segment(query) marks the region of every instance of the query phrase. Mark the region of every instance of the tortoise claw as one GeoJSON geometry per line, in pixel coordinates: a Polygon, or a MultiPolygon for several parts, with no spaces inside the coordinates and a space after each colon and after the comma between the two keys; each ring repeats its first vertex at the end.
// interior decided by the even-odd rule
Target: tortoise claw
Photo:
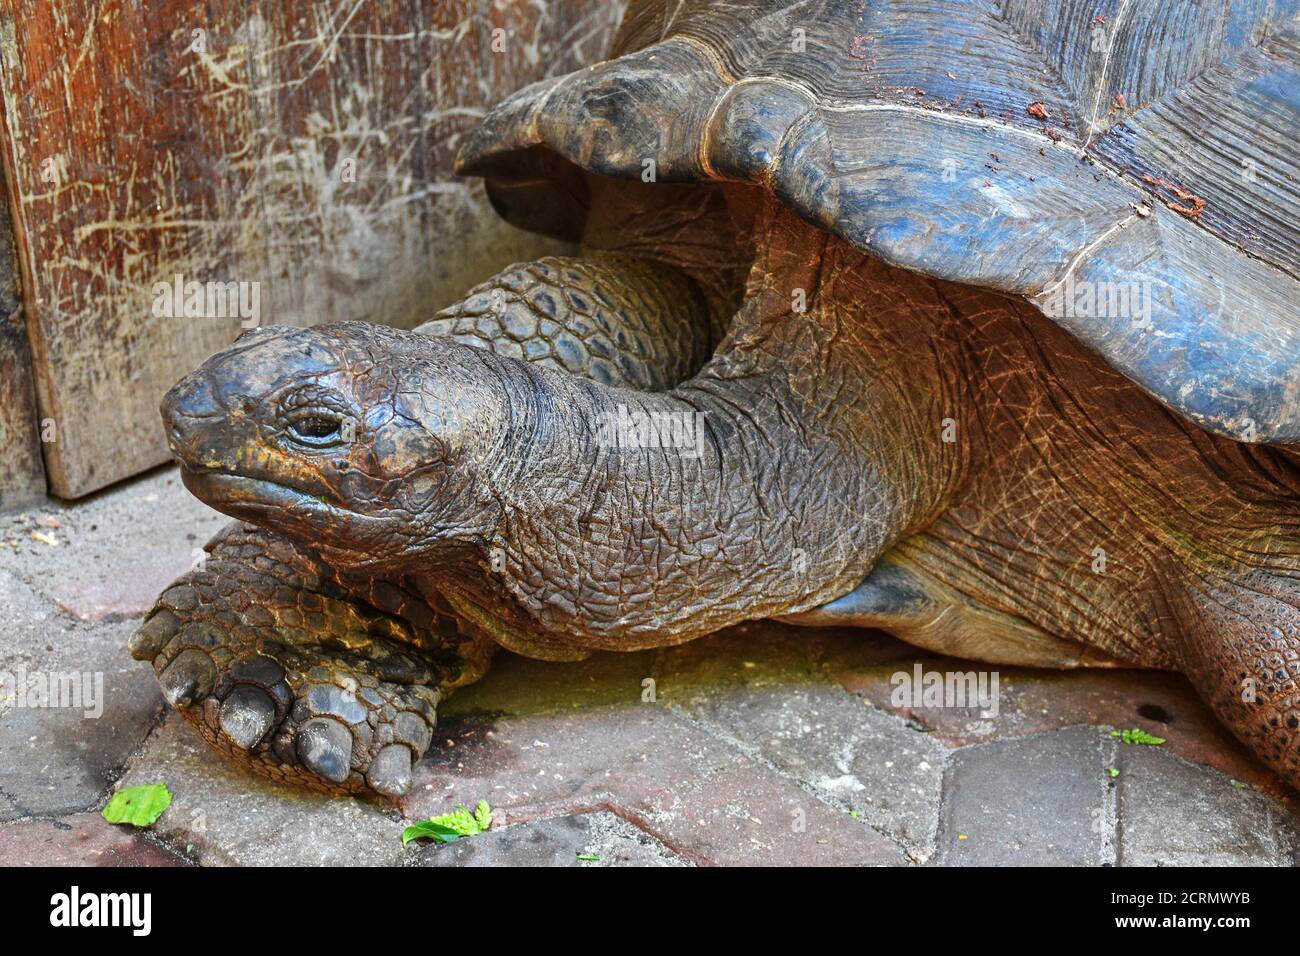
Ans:
{"type": "Polygon", "coordinates": [[[348,779],[351,767],[352,747],[352,734],[344,725],[335,720],[327,718],[315,718],[306,722],[298,731],[296,738],[296,747],[299,758],[305,766],[318,775],[336,784],[341,784],[348,779]]]}
{"type": "Polygon", "coordinates": [[[250,750],[264,738],[276,721],[277,712],[274,700],[261,688],[247,684],[241,684],[233,689],[221,704],[219,721],[222,732],[241,749],[250,750]]]}
{"type": "Polygon", "coordinates": [[[160,675],[159,680],[164,697],[172,707],[185,708],[203,700],[212,692],[216,679],[216,669],[210,657],[201,650],[190,648],[179,653],[160,675]]]}
{"type": "Polygon", "coordinates": [[[387,796],[399,797],[409,792],[412,782],[412,753],[407,746],[400,744],[390,744],[382,749],[374,758],[367,773],[367,782],[372,789],[387,796]]]}
{"type": "Polygon", "coordinates": [[[148,618],[134,633],[128,641],[128,649],[134,659],[144,661],[153,661],[158,655],[169,640],[174,636],[181,626],[180,620],[169,610],[160,609],[148,618]]]}

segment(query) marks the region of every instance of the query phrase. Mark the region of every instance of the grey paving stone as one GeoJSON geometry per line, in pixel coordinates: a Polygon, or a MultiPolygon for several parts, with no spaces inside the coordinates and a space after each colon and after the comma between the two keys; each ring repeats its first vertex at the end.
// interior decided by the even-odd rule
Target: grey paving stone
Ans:
{"type": "Polygon", "coordinates": [[[416,863],[422,867],[558,866],[615,867],[622,866],[684,866],[689,864],[673,853],[659,841],[616,815],[604,810],[518,824],[448,844],[427,846],[419,852],[416,863]],[[595,859],[579,859],[580,855],[595,859]]]}
{"type": "Polygon", "coordinates": [[[1128,746],[1120,748],[1119,807],[1120,830],[1119,863],[1128,866],[1245,866],[1292,865],[1296,834],[1292,816],[1273,800],[1247,787],[1235,787],[1230,779],[1213,770],[1189,764],[1158,747],[1128,746]]]}
{"type": "Polygon", "coordinates": [[[1106,767],[1113,765],[1115,744],[1097,728],[1082,727],[963,748],[954,754],[948,775],[936,862],[945,865],[1098,865],[1113,861],[1114,808],[1106,767]]]}
{"type": "Polygon", "coordinates": [[[665,656],[658,673],[660,698],[720,734],[735,741],[818,792],[856,812],[861,820],[901,842],[914,862],[925,862],[934,854],[944,769],[950,752],[929,735],[909,728],[906,720],[877,711],[824,676],[801,633],[719,642],[706,657],[701,648],[665,656]]]}
{"type": "Polygon", "coordinates": [[[223,759],[207,745],[176,715],[172,715],[150,738],[122,781],[122,786],[165,783],[174,795],[172,804],[152,828],[158,836],[180,851],[192,846],[191,855],[205,865],[393,865],[403,862],[406,855],[400,842],[404,825],[396,813],[357,799],[314,794],[300,789],[276,786],[223,759]]]}
{"type": "Polygon", "coordinates": [[[198,549],[230,519],[202,504],[185,490],[174,468],[167,467],[109,489],[89,499],[71,504],[50,503],[42,508],[0,518],[0,567],[16,574],[49,600],[79,619],[90,621],[143,615],[166,585],[190,567],[198,549]],[[58,528],[42,527],[35,522],[39,514],[58,521],[58,528]],[[55,547],[31,537],[33,530],[58,542],[55,547]]]}
{"type": "Polygon", "coordinates": [[[159,718],[164,705],[151,669],[131,659],[125,648],[133,622],[83,624],[57,611],[12,573],[0,570],[0,687],[0,727],[0,787],[9,800],[0,800],[0,820],[29,815],[65,813],[94,806],[119,776],[127,760],[159,718]],[[52,699],[39,688],[60,684],[60,675],[75,680],[77,696],[70,699],[57,694],[62,704],[75,703],[79,706],[29,706],[52,699]]]}

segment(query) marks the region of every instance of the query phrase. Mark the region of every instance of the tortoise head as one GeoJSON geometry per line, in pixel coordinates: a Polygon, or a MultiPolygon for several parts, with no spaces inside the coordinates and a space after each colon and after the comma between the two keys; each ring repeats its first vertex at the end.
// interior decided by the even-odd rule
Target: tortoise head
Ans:
{"type": "Polygon", "coordinates": [[[172,387],[160,406],[168,441],[189,491],[219,511],[275,530],[314,548],[344,567],[399,568],[445,560],[481,540],[496,514],[488,475],[508,420],[504,394],[491,388],[478,350],[360,322],[307,329],[271,327],[251,331],[172,387]]]}

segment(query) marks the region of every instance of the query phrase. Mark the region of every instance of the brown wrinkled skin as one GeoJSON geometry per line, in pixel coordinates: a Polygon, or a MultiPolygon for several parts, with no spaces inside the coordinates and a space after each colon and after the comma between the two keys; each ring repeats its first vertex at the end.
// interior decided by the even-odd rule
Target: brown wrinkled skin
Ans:
{"type": "MultiPolygon", "coordinates": [[[[492,351],[445,338],[357,324],[254,332],[178,385],[164,402],[163,415],[189,488],[213,506],[245,521],[201,568],[166,592],[132,648],[154,662],[168,695],[217,746],[271,775],[346,790],[404,791],[442,693],[481,674],[490,641],[547,660],[676,644],[752,618],[882,627],[919,646],[991,662],[1063,667],[1124,665],[1183,670],[1230,728],[1293,785],[1300,785],[1300,708],[1293,675],[1300,646],[1300,466],[1292,452],[1218,439],[1177,418],[1024,302],[894,269],[806,223],[759,193],[737,187],[678,187],[653,216],[640,186],[596,187],[602,213],[588,229],[587,253],[602,256],[599,268],[517,267],[502,283],[514,314],[461,330],[492,351]],[[556,328],[528,362],[530,325],[518,315],[538,281],[550,289],[567,281],[608,301],[604,321],[648,301],[628,346],[646,377],[639,392],[576,376],[554,350],[556,328]],[[698,455],[671,448],[615,448],[597,442],[597,423],[619,409],[703,415],[698,455]],[[664,392],[643,389],[683,378],[681,316],[700,332],[723,306],[735,315],[704,367],[664,392]],[[291,437],[293,416],[324,401],[344,440],[318,449],[291,437]]],[[[591,315],[568,306],[542,308],[548,322],[590,330],[591,315]]],[[[485,312],[479,300],[447,310],[437,329],[485,312]]]]}

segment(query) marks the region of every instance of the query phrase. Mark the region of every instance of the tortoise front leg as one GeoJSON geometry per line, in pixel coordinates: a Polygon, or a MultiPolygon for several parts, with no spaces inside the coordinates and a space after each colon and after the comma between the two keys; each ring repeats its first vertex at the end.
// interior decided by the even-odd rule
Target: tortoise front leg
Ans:
{"type": "Polygon", "coordinates": [[[177,580],[162,595],[129,643],[133,657],[152,662],[165,696],[212,746],[264,776],[321,790],[401,795],[411,787],[411,769],[430,744],[439,702],[450,689],[476,680],[486,668],[493,643],[396,583],[376,580],[343,582],[315,556],[274,533],[245,523],[234,523],[210,542],[206,562],[177,580]]]}
{"type": "Polygon", "coordinates": [[[609,385],[648,391],[663,391],[690,377],[707,361],[715,344],[717,308],[697,283],[682,271],[644,257],[620,253],[600,253],[585,257],[551,257],[512,265],[469,291],[465,297],[416,330],[609,385]]]}

